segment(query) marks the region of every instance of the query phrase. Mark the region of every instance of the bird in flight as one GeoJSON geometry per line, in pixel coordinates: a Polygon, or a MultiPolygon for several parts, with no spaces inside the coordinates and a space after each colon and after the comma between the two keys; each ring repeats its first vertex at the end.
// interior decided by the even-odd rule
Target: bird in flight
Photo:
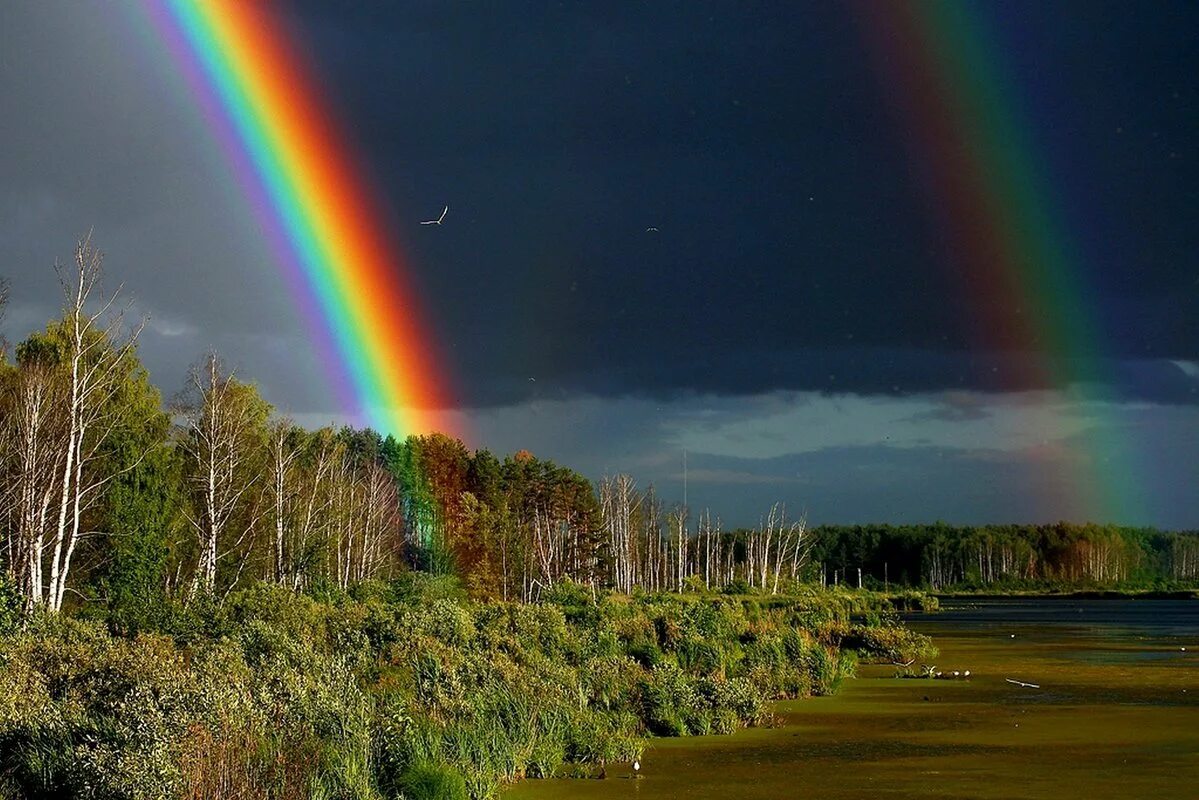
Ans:
{"type": "Polygon", "coordinates": [[[437,219],[433,220],[424,221],[420,222],[420,225],[441,225],[448,211],[448,204],[443,210],[441,214],[437,219]]]}
{"type": "Polygon", "coordinates": [[[646,232],[659,232],[659,228],[652,226],[651,227],[647,227],[646,232]]]}

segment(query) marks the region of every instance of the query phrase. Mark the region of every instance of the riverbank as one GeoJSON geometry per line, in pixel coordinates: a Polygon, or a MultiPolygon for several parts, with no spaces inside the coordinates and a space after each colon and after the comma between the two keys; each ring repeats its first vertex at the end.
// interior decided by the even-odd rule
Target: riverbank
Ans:
{"type": "Polygon", "coordinates": [[[111,628],[104,620],[45,615],[11,626],[0,641],[0,798],[96,795],[113,798],[267,796],[277,798],[489,797],[514,780],[565,773],[598,777],[612,764],[631,762],[641,754],[647,738],[719,734],[776,724],[771,700],[830,695],[862,663],[927,658],[936,652],[929,640],[899,623],[892,598],[866,593],[801,588],[789,595],[605,595],[574,584],[559,584],[537,605],[469,601],[448,581],[412,574],[397,582],[363,584],[347,594],[298,595],[265,583],[236,593],[220,603],[162,604],[136,631],[111,628]]]}
{"type": "MultiPolygon", "coordinates": [[[[863,666],[836,696],[782,702],[776,708],[783,726],[743,731],[731,737],[654,741],[645,754],[636,793],[641,800],[742,798],[772,800],[812,791],[832,800],[884,797],[1075,799],[1191,798],[1199,778],[1199,641],[1199,607],[1189,601],[1078,600],[1072,605],[1016,597],[994,602],[973,598],[961,605],[947,600],[939,614],[910,616],[909,626],[937,642],[939,670],[971,670],[969,681],[897,680],[890,665],[863,666]],[[1036,690],[1007,683],[1008,677],[1039,685],[1036,690]]],[[[581,782],[531,781],[511,788],[504,800],[613,800],[631,795],[629,783],[618,773],[614,780],[581,782]]]]}

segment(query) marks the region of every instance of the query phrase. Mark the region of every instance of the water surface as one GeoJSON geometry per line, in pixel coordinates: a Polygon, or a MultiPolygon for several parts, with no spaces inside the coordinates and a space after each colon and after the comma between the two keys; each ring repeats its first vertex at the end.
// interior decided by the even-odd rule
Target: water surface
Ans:
{"type": "Polygon", "coordinates": [[[780,727],[750,730],[731,736],[657,740],[645,754],[641,778],[632,779],[627,768],[608,769],[608,779],[527,781],[507,792],[506,800],[590,798],[818,798],[1199,798],[1199,600],[1021,599],[948,601],[939,615],[911,617],[911,626],[934,637],[942,652],[936,667],[944,672],[971,670],[969,680],[901,680],[892,667],[864,666],[836,697],[779,703],[780,727]],[[1039,689],[1022,688],[1005,682],[1006,677],[1040,685],[1039,689]]]}

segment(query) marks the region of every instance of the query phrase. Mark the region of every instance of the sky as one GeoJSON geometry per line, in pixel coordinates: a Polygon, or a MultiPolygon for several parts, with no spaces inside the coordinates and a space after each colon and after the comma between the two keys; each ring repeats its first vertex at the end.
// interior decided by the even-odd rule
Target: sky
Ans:
{"type": "MultiPolygon", "coordinates": [[[[752,524],[776,501],[816,522],[1041,522],[1097,518],[1073,485],[1088,474],[1136,487],[1139,501],[1105,506],[1103,522],[1199,528],[1199,66],[1199,7],[1192,3],[1006,2],[971,6],[1043,180],[1048,208],[1074,255],[1072,305],[1092,314],[1098,334],[1058,373],[1037,372],[1049,345],[994,336],[983,324],[1058,311],[1052,301],[1031,312],[1009,296],[979,294],[971,248],[949,239],[940,221],[954,201],[931,190],[918,134],[897,96],[905,65],[876,44],[912,45],[871,3],[341,3],[281,2],[280,15],[309,62],[379,197],[412,275],[468,444],[507,453],[522,447],[596,477],[626,471],[672,500],[686,499],[735,525],[752,524]],[[449,205],[444,226],[421,227],[449,205]]],[[[45,0],[0,5],[0,272],[12,285],[2,331],[15,342],[55,314],[60,299],[52,267],[88,229],[106,255],[107,273],[149,318],[139,351],[165,396],[181,388],[187,366],[213,347],[285,414],[312,426],[345,420],[306,323],[211,131],[136,2],[45,0]]],[[[947,153],[939,169],[961,165],[947,153]]]]}

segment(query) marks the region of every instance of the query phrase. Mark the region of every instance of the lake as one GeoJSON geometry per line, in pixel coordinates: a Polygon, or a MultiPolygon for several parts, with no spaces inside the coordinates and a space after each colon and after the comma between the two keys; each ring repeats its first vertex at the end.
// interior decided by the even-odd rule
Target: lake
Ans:
{"type": "Polygon", "coordinates": [[[945,601],[942,613],[909,618],[914,628],[933,637],[941,651],[936,667],[943,672],[971,670],[969,680],[896,679],[894,666],[864,666],[837,696],[778,703],[782,726],[742,731],[732,736],[657,740],[645,753],[641,777],[634,779],[626,765],[608,769],[607,779],[526,781],[506,792],[506,800],[593,798],[818,798],[1199,798],[1199,600],[1007,598],[945,601]],[[1009,684],[1007,678],[1040,685],[1036,690],[1009,684]]]}

